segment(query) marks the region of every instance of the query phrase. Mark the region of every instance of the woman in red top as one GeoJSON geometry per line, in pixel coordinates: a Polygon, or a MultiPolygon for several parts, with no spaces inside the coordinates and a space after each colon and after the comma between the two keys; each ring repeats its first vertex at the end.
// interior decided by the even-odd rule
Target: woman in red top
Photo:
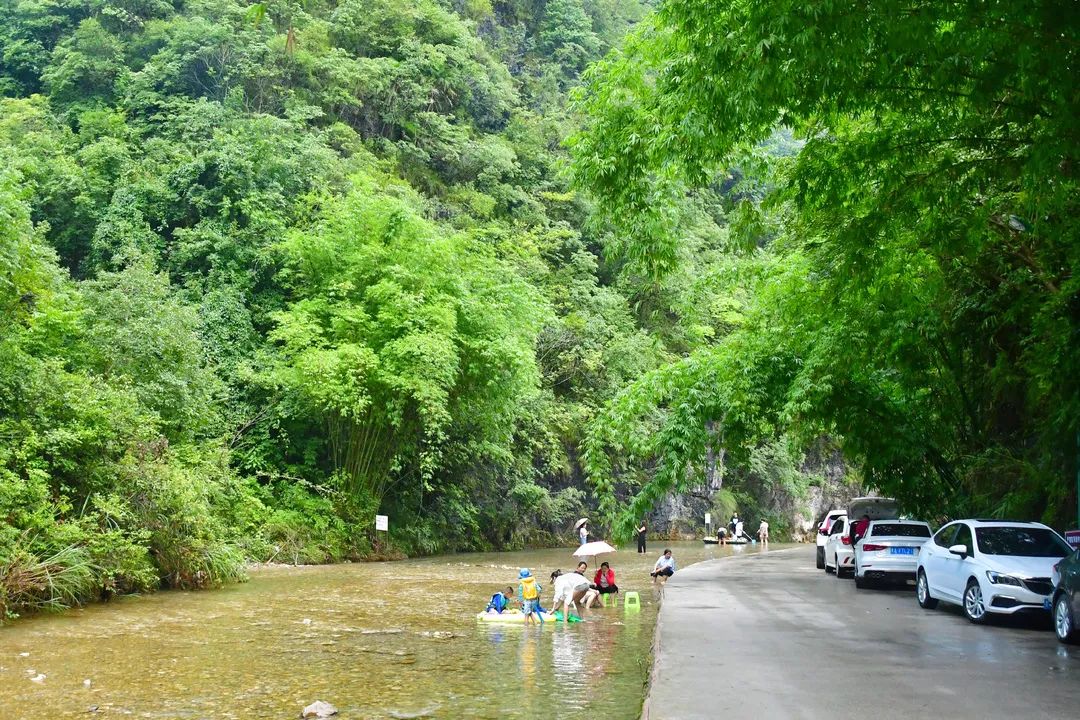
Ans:
{"type": "Polygon", "coordinates": [[[608,562],[603,562],[594,577],[594,584],[591,586],[601,594],[618,593],[618,588],[615,582],[615,575],[608,562]]]}

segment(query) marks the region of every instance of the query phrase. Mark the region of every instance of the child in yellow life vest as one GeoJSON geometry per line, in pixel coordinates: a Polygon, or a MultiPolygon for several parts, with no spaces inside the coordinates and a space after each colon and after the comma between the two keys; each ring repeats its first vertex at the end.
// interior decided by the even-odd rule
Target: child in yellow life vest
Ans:
{"type": "Polygon", "coordinates": [[[527,568],[521,568],[519,574],[518,597],[521,603],[521,610],[525,617],[525,623],[532,623],[534,613],[542,624],[544,621],[539,606],[539,598],[543,588],[536,581],[527,568]]]}

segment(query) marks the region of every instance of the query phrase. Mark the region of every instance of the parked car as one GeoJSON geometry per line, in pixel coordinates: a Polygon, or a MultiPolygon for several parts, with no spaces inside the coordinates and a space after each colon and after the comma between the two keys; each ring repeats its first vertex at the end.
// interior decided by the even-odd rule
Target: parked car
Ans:
{"type": "Polygon", "coordinates": [[[1080,630],[1077,626],[1077,622],[1080,617],[1080,547],[1070,555],[1053,566],[1051,578],[1054,589],[1049,604],[1052,609],[1055,632],[1060,642],[1067,643],[1080,643],[1080,630]]]}
{"type": "Polygon", "coordinates": [[[852,541],[849,531],[849,525],[847,515],[842,515],[834,520],[824,548],[825,554],[825,573],[834,572],[839,579],[854,571],[852,541]]]}
{"type": "Polygon", "coordinates": [[[983,624],[991,614],[1010,614],[1029,611],[1045,612],[1045,605],[1052,592],[1051,575],[1054,565],[1073,551],[1053,529],[1039,523],[966,519],[947,524],[922,546],[917,559],[916,596],[921,607],[928,609],[935,608],[939,600],[960,605],[970,621],[983,624]]]}
{"type": "Polygon", "coordinates": [[[842,510],[838,510],[834,509],[829,511],[818,526],[816,560],[816,565],[817,569],[825,569],[825,545],[834,521],[846,513],[842,510]]]}
{"type": "Polygon", "coordinates": [[[932,534],[930,526],[920,520],[872,520],[865,535],[854,546],[853,558],[855,586],[862,589],[871,581],[914,581],[916,576],[916,560],[922,545],[930,539],[932,534]]]}

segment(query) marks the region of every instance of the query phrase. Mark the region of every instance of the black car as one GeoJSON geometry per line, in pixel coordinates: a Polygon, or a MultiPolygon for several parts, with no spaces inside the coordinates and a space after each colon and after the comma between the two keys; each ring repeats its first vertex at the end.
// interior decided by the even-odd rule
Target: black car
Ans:
{"type": "Polygon", "coordinates": [[[1061,560],[1054,568],[1055,587],[1050,599],[1053,615],[1055,631],[1059,640],[1064,643],[1080,643],[1080,630],[1077,626],[1077,622],[1080,618],[1080,547],[1070,555],[1061,560]]]}

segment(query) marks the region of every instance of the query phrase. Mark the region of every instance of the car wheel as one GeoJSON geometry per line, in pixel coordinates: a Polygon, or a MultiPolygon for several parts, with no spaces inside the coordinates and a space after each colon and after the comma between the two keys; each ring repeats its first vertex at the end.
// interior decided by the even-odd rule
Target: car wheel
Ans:
{"type": "Polygon", "coordinates": [[[1072,644],[1080,641],[1080,634],[1076,627],[1069,604],[1069,599],[1065,593],[1061,593],[1056,600],[1053,607],[1053,615],[1055,631],[1059,641],[1072,644]]]}
{"type": "Polygon", "coordinates": [[[832,573],[836,571],[836,567],[831,568],[826,564],[824,567],[826,574],[832,573]]]}
{"type": "Polygon", "coordinates": [[[939,601],[931,597],[927,578],[925,572],[920,569],[918,573],[916,587],[916,594],[920,607],[927,609],[932,609],[936,608],[939,601]]]}
{"type": "Polygon", "coordinates": [[[838,556],[834,555],[835,577],[840,580],[843,576],[843,571],[838,559],[838,556]]]}
{"type": "Polygon", "coordinates": [[[984,623],[987,618],[987,611],[983,595],[978,581],[974,579],[970,579],[965,590],[963,598],[963,608],[965,616],[972,622],[978,624],[984,623]]]}
{"type": "Polygon", "coordinates": [[[825,562],[825,556],[824,547],[817,547],[816,560],[816,565],[817,569],[826,569],[825,562]]]}
{"type": "Polygon", "coordinates": [[[866,580],[858,575],[857,570],[854,576],[854,584],[857,589],[863,589],[867,587],[866,580]]]}

